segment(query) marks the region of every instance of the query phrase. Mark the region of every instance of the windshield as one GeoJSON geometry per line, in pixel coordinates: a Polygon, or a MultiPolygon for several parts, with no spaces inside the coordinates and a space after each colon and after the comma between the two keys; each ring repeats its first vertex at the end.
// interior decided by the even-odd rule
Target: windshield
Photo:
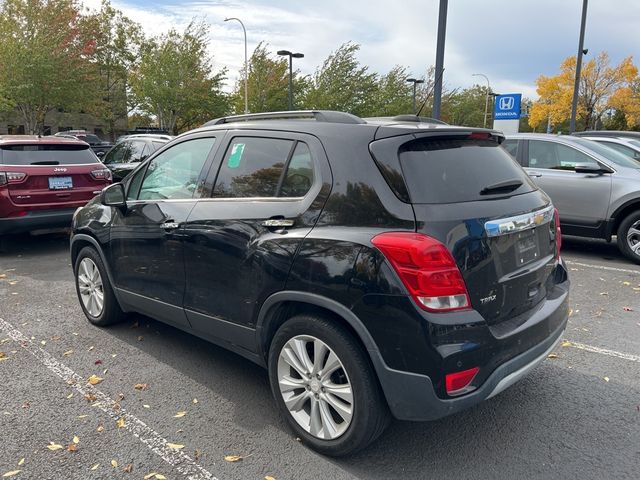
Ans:
{"type": "Polygon", "coordinates": [[[97,159],[87,145],[30,144],[22,145],[3,145],[0,150],[0,164],[7,165],[59,165],[82,164],[89,164],[98,163],[97,159]]]}
{"type": "Polygon", "coordinates": [[[624,167],[638,169],[640,168],[640,164],[627,156],[617,151],[612,148],[597,142],[585,139],[576,138],[572,140],[576,143],[593,151],[617,165],[624,167]]]}
{"type": "Polygon", "coordinates": [[[633,140],[628,140],[628,143],[636,147],[640,147],[640,141],[632,139],[633,140]]]}

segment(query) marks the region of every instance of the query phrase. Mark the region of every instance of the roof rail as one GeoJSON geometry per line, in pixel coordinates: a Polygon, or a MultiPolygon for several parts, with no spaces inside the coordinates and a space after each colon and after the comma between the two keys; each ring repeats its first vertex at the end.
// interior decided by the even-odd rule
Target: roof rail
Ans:
{"type": "Polygon", "coordinates": [[[366,122],[357,116],[344,112],[325,110],[304,110],[300,111],[292,111],[272,112],[249,114],[229,116],[211,120],[202,126],[211,126],[229,123],[268,120],[314,120],[318,122],[352,124],[362,124],[366,122]]]}
{"type": "Polygon", "coordinates": [[[447,123],[440,120],[429,117],[423,117],[415,115],[399,115],[393,117],[392,120],[396,121],[405,122],[428,123],[438,124],[443,125],[448,125],[447,123]]]}

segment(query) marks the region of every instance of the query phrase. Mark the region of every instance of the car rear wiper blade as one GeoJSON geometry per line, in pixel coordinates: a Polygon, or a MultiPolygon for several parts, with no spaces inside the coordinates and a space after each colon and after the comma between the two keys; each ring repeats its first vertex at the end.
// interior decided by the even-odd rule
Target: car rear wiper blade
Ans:
{"type": "Polygon", "coordinates": [[[480,191],[480,195],[484,195],[496,193],[507,193],[517,189],[523,184],[523,181],[518,179],[512,179],[500,182],[485,187],[480,191]]]}
{"type": "Polygon", "coordinates": [[[31,165],[59,165],[59,162],[57,161],[35,161],[37,162],[32,162],[31,165]]]}

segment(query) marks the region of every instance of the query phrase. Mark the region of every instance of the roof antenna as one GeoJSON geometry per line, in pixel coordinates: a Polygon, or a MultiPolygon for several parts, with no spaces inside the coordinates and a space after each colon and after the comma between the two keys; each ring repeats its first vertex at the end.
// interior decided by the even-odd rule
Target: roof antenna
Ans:
{"type": "Polygon", "coordinates": [[[445,69],[443,68],[438,78],[434,80],[434,82],[431,88],[431,89],[423,102],[420,108],[417,112],[415,117],[419,117],[429,98],[432,95],[435,88],[436,83],[441,80],[442,77],[445,69]]]}

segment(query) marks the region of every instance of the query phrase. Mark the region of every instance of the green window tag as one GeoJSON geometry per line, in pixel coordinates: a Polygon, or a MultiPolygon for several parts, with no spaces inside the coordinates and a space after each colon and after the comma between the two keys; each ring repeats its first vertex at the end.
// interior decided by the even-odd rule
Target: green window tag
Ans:
{"type": "Polygon", "coordinates": [[[245,146],[245,144],[241,143],[237,143],[232,146],[231,154],[228,159],[227,164],[228,168],[233,169],[240,167],[241,160],[245,146]]]}

